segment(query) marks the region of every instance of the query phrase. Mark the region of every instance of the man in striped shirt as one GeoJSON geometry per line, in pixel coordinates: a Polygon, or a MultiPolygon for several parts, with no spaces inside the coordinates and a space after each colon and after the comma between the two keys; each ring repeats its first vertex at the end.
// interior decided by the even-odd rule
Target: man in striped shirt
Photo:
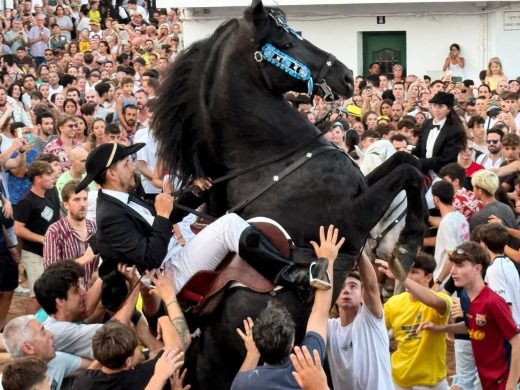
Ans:
{"type": "Polygon", "coordinates": [[[93,276],[97,270],[99,263],[99,256],[94,255],[92,248],[89,247],[88,241],[96,232],[96,227],[95,222],[86,219],[88,188],[75,195],[75,191],[76,181],[69,181],[63,188],[61,193],[64,207],[67,211],[67,216],[50,225],[44,237],[43,262],[45,269],[54,263],[66,260],[73,260],[84,267],[85,271],[85,275],[83,279],[84,288],[88,289],[93,276]]]}

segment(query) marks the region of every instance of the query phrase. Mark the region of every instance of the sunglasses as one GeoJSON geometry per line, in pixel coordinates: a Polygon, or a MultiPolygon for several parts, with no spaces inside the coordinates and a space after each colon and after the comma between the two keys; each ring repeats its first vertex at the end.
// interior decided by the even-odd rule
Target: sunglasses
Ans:
{"type": "Polygon", "coordinates": [[[486,140],[487,144],[497,144],[501,141],[499,140],[487,140],[487,142],[486,140]]]}

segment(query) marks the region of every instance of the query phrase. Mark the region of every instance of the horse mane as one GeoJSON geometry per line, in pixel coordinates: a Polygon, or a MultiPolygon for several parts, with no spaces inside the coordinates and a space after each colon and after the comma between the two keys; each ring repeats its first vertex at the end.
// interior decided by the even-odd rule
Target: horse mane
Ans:
{"type": "Polygon", "coordinates": [[[158,142],[158,157],[166,171],[180,179],[182,186],[188,184],[193,177],[203,175],[198,158],[198,150],[202,143],[208,141],[207,137],[212,135],[208,109],[207,92],[211,87],[213,74],[212,69],[215,65],[221,45],[225,38],[238,27],[238,19],[231,19],[220,26],[209,38],[196,42],[178,56],[168,70],[167,75],[162,81],[161,87],[153,107],[153,117],[151,127],[158,142]]]}

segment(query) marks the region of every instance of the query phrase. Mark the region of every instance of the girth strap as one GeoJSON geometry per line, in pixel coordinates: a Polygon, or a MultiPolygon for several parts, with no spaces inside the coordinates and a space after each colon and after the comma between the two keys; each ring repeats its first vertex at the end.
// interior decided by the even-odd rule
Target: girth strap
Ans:
{"type": "Polygon", "coordinates": [[[272,181],[266,185],[260,188],[243,201],[228,210],[227,213],[233,213],[238,211],[244,208],[252,202],[270,189],[280,181],[289,175],[297,169],[309,161],[313,158],[325,152],[330,151],[336,151],[344,153],[342,150],[334,146],[324,145],[326,146],[321,146],[307,153],[291,164],[285,168],[278,174],[273,176],[272,181]]]}

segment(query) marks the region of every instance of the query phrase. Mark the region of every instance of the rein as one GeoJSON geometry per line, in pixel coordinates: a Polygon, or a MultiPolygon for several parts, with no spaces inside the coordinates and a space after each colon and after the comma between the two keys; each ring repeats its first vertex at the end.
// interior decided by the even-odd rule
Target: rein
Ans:
{"type": "MultiPolygon", "coordinates": [[[[237,169],[225,175],[212,180],[213,185],[227,181],[273,163],[284,159],[306,147],[314,141],[322,136],[324,134],[320,132],[309,140],[290,149],[282,153],[248,167],[237,169]]],[[[204,219],[215,220],[216,218],[206,213],[201,212],[176,202],[175,207],[182,210],[189,212],[204,219]]],[[[194,186],[189,186],[172,193],[172,196],[176,197],[184,193],[190,192],[194,192],[194,186]]],[[[237,208],[238,206],[231,208],[228,212],[233,212],[244,207],[259,196],[259,195],[253,198],[249,197],[250,201],[246,203],[241,201],[240,205],[244,204],[241,208],[237,208]]],[[[282,178],[287,175],[284,170],[274,177],[282,178]]],[[[306,154],[306,156],[310,154],[312,158],[312,153],[319,149],[318,148],[306,154]]],[[[329,148],[338,149],[334,146],[326,146],[329,148]]],[[[272,187],[271,182],[268,188],[272,187]]],[[[303,159],[302,157],[297,162],[303,159]]]]}

